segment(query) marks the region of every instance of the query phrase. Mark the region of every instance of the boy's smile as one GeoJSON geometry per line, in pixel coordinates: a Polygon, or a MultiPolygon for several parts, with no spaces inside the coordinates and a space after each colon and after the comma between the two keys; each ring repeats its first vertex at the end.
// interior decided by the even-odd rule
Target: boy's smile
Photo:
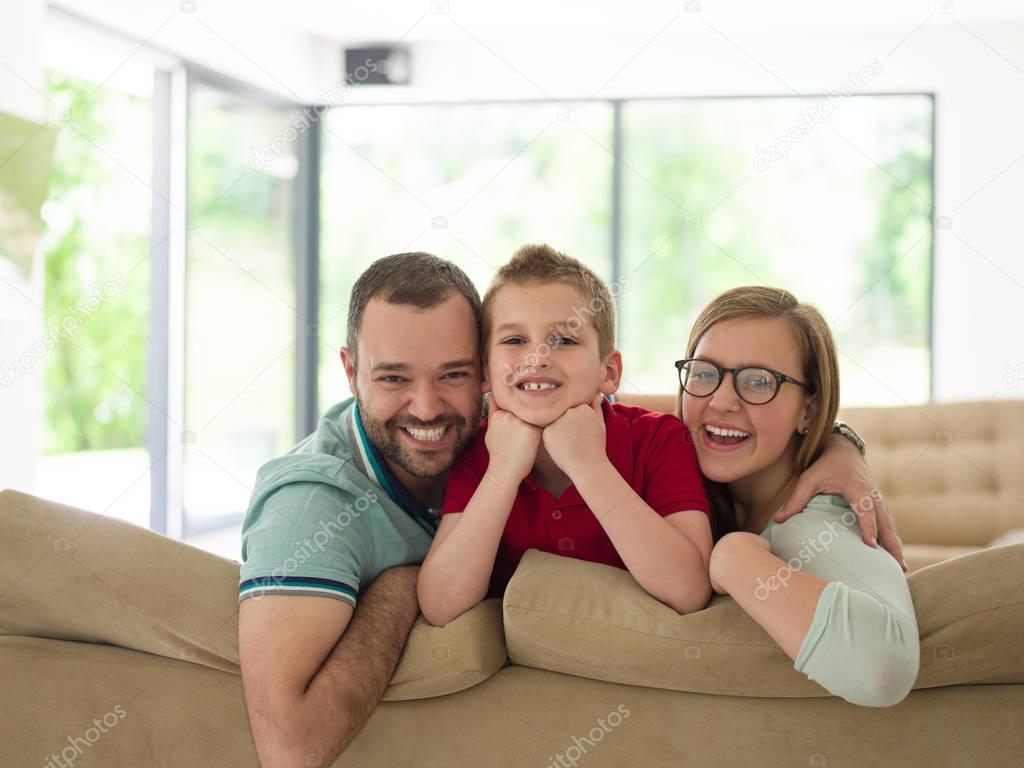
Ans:
{"type": "Polygon", "coordinates": [[[547,426],[573,406],[589,403],[598,391],[609,394],[617,390],[620,367],[618,352],[611,353],[606,361],[601,359],[598,333],[590,319],[586,299],[575,287],[562,283],[512,284],[502,287],[496,295],[491,311],[491,334],[487,342],[487,387],[501,408],[511,412],[524,421],[539,427],[547,426]]]}

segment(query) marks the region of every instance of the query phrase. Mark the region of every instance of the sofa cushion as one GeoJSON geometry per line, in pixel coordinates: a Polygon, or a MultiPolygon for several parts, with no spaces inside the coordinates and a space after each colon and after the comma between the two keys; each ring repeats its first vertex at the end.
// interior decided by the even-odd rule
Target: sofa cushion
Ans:
{"type": "MultiPolygon", "coordinates": [[[[810,697],[830,695],[822,688],[802,675],[767,633],[730,598],[717,595],[703,611],[682,617],[647,594],[625,570],[533,551],[528,551],[505,592],[504,609],[506,641],[512,663],[613,682],[701,693],[772,697],[810,697]]],[[[985,682],[1024,682],[1024,548],[1023,544],[984,550],[926,567],[908,577],[921,637],[920,672],[914,688],[985,682]]]]}
{"type": "Polygon", "coordinates": [[[1007,531],[1024,527],[1024,403],[1019,399],[843,409],[843,415],[868,442],[867,458],[871,471],[891,509],[905,544],[983,547],[1007,531]]]}
{"type": "MultiPolygon", "coordinates": [[[[856,766],[860,768],[931,768],[938,766],[1012,766],[1021,763],[1020,711],[1024,711],[1024,685],[958,686],[915,692],[885,715],[835,699],[782,699],[770,702],[752,698],[713,696],[618,685],[514,666],[463,692],[427,700],[382,703],[332,768],[442,768],[481,764],[491,768],[551,767],[618,768],[625,766],[856,766]]],[[[79,768],[257,768],[260,764],[251,739],[239,676],[201,666],[105,645],[0,636],[0,767],[35,768],[58,765],[79,768]],[[103,734],[92,727],[94,718],[107,723],[103,734]],[[47,761],[55,753],[65,760],[47,761]]]]}
{"type": "MultiPolygon", "coordinates": [[[[6,489],[0,495],[0,635],[16,635],[115,645],[167,658],[184,660],[228,673],[238,674],[238,564],[137,526],[6,489]]],[[[500,603],[493,599],[477,606],[444,628],[431,627],[420,619],[414,627],[384,699],[399,700],[444,695],[468,688],[496,673],[506,662],[500,603]]]]}
{"type": "Polygon", "coordinates": [[[489,678],[506,664],[507,658],[503,634],[501,600],[491,599],[479,604],[444,627],[433,627],[420,616],[413,628],[398,666],[384,695],[385,701],[398,701],[433,697],[464,690],[489,678]]]}
{"type": "Polygon", "coordinates": [[[979,551],[982,547],[971,546],[928,545],[917,544],[904,544],[904,558],[911,573],[926,567],[952,558],[979,551]]]}

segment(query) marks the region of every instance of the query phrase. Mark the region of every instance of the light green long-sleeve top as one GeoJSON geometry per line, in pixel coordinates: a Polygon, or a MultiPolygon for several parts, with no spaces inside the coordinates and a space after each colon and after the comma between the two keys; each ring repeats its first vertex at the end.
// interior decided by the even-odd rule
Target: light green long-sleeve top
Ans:
{"type": "Polygon", "coordinates": [[[845,500],[838,496],[820,495],[813,498],[802,512],[779,524],[773,522],[760,534],[770,542],[772,553],[787,563],[771,580],[759,582],[757,597],[785,587],[783,582],[798,569],[829,582],[820,597],[810,626],[793,666],[832,693],[852,703],[867,706],[890,706],[902,700],[912,688],[919,670],[919,635],[912,601],[905,575],[895,560],[883,547],[871,548],[862,541],[858,519],[845,500]]]}

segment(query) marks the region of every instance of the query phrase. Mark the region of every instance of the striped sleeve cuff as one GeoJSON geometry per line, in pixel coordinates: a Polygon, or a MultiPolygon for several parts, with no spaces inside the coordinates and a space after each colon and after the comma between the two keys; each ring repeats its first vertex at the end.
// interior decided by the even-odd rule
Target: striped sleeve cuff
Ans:
{"type": "Polygon", "coordinates": [[[267,576],[243,580],[239,586],[239,601],[252,597],[267,595],[307,595],[328,597],[341,600],[355,607],[359,590],[343,582],[324,578],[296,576],[282,577],[267,576]]]}

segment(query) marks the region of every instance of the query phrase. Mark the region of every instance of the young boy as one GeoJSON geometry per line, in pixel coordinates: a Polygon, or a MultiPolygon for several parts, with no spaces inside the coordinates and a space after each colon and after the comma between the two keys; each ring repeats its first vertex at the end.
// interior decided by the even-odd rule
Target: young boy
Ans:
{"type": "Polygon", "coordinates": [[[445,625],[489,595],[501,596],[522,555],[531,548],[628,569],[645,591],[682,614],[702,609],[711,597],[708,568],[712,539],[707,505],[695,451],[685,427],[675,416],[609,403],[604,399],[618,390],[622,372],[621,354],[614,349],[615,325],[613,300],[605,284],[586,266],[546,245],[526,245],[498,272],[483,299],[481,342],[489,413],[471,445],[450,471],[439,529],[419,575],[418,594],[423,616],[434,625],[445,625]]]}

